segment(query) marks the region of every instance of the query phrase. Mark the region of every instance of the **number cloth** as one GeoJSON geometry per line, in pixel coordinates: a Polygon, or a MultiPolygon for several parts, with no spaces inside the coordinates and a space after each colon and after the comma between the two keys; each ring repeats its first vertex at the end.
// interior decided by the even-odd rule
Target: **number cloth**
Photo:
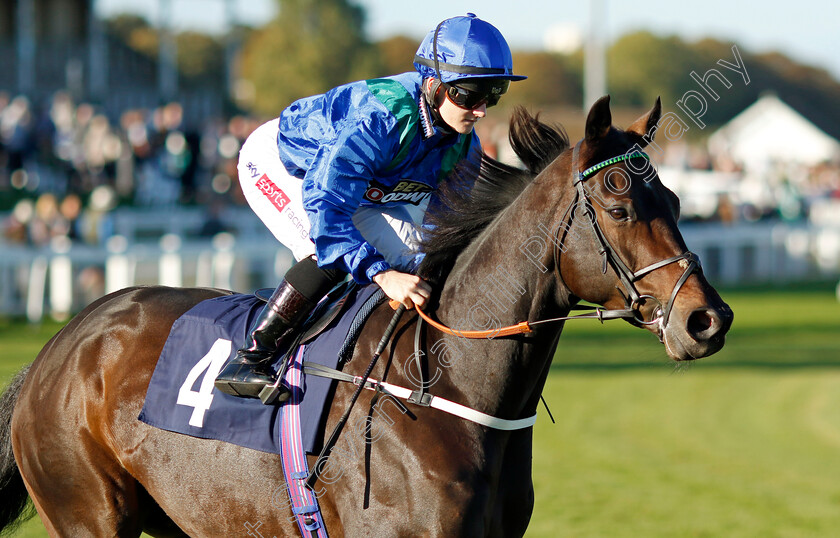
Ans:
{"type": "MultiPolygon", "coordinates": [[[[152,376],[139,419],[151,426],[200,438],[215,439],[266,452],[279,454],[281,447],[279,436],[279,406],[262,404],[259,400],[235,397],[220,392],[212,385],[216,375],[244,341],[248,328],[264,303],[250,295],[235,294],[206,300],[195,306],[174,323],[152,376]]],[[[303,360],[334,368],[338,366],[338,352],[346,337],[355,314],[378,287],[373,285],[354,290],[348,300],[345,315],[332,322],[330,327],[304,348],[303,360]]],[[[304,394],[300,406],[300,419],[304,451],[316,454],[322,440],[318,434],[333,380],[305,375],[301,383],[304,394]]]]}

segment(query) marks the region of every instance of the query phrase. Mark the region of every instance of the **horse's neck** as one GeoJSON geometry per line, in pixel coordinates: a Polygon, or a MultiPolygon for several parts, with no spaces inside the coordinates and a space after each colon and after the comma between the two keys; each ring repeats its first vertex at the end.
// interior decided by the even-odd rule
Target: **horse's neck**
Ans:
{"type": "MultiPolygon", "coordinates": [[[[439,317],[456,329],[494,329],[527,320],[534,320],[563,315],[568,312],[569,292],[559,284],[553,275],[552,256],[533,256],[541,240],[551,252],[551,219],[539,219],[539,215],[549,215],[556,211],[555,207],[536,207],[523,198],[524,194],[502,213],[459,257],[442,291],[439,317]]],[[[492,339],[444,338],[451,354],[447,379],[467,404],[484,412],[516,419],[524,412],[533,412],[559,335],[560,326],[555,324],[526,335],[492,339]]]]}

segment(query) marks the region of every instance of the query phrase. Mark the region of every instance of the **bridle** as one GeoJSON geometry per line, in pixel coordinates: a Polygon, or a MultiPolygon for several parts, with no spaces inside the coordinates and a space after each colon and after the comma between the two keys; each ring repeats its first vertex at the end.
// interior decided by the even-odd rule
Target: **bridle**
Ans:
{"type": "MultiPolygon", "coordinates": [[[[591,198],[584,186],[586,181],[608,166],[626,160],[638,158],[648,159],[647,154],[636,150],[606,159],[582,171],[579,166],[579,153],[582,140],[574,146],[572,157],[572,169],[576,191],[574,198],[555,232],[556,245],[562,245],[561,231],[571,225],[575,215],[574,209],[582,202],[585,215],[599,244],[599,254],[603,255],[602,273],[606,275],[607,265],[611,266],[621,282],[626,309],[617,311],[603,310],[604,313],[616,313],[612,317],[624,317],[635,324],[644,326],[657,325],[658,337],[662,340],[675,300],[681,288],[692,274],[702,270],[698,256],[690,251],[656,262],[635,271],[631,270],[618,254],[601,229],[591,198]],[[640,294],[634,283],[654,271],[673,263],[679,263],[684,270],[674,287],[665,306],[652,295],[640,294]],[[647,300],[652,300],[657,304],[650,319],[646,321],[640,309],[647,300]],[[567,216],[570,223],[566,226],[567,216]],[[629,311],[630,315],[624,315],[629,311]]],[[[562,249],[558,247],[554,251],[555,271],[559,279],[563,281],[560,271],[560,253],[562,249]]]]}
{"type": "MultiPolygon", "coordinates": [[[[599,253],[603,256],[602,273],[606,275],[607,265],[611,266],[617,275],[624,290],[619,289],[625,301],[625,309],[607,309],[595,306],[573,305],[570,310],[593,310],[583,314],[531,321],[524,321],[510,326],[488,330],[456,330],[436,321],[421,309],[416,309],[420,318],[444,333],[470,339],[485,339],[529,333],[538,325],[578,319],[596,319],[602,322],[609,319],[624,319],[638,326],[656,326],[658,338],[662,341],[676,297],[687,280],[693,273],[702,271],[698,256],[690,251],[658,261],[635,271],[631,270],[607,239],[601,228],[590,196],[584,187],[584,183],[602,169],[619,162],[635,158],[649,159],[642,151],[632,151],[606,159],[582,171],[578,165],[581,140],[574,147],[572,158],[573,183],[576,189],[575,197],[564,213],[554,233],[554,270],[559,281],[564,282],[560,269],[560,254],[563,250],[563,230],[570,230],[575,214],[575,208],[581,203],[599,245],[599,253]],[[676,283],[666,304],[647,294],[640,294],[634,283],[656,270],[677,262],[685,269],[676,283]],[[645,320],[640,308],[648,299],[657,303],[650,320],[645,320]]],[[[391,300],[391,307],[396,309],[400,303],[391,300]]]]}

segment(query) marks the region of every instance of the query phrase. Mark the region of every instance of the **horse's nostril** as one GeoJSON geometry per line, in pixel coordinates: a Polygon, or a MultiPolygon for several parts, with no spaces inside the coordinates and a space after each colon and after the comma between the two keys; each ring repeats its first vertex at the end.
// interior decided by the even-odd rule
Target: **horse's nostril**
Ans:
{"type": "Polygon", "coordinates": [[[714,335],[720,325],[719,318],[714,310],[707,308],[703,308],[693,311],[689,316],[687,322],[687,330],[692,337],[697,340],[707,339],[714,335]]]}

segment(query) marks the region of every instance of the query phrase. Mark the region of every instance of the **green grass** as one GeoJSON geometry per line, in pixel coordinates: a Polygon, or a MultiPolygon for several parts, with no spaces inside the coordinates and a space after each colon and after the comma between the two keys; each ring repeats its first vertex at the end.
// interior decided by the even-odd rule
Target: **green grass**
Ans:
{"type": "Polygon", "coordinates": [[[674,536],[781,537],[832,536],[840,529],[840,307],[830,287],[806,291],[732,292],[723,294],[736,313],[726,347],[716,355],[680,367],[669,361],[657,340],[624,324],[567,326],[544,393],[557,422],[552,425],[543,412],[535,428],[534,474],[536,505],[528,537],[674,536]]]}
{"type": "MultiPolygon", "coordinates": [[[[542,409],[535,430],[534,474],[536,505],[528,537],[682,537],[819,537],[835,535],[840,527],[840,307],[830,286],[807,289],[723,293],[735,312],[735,322],[724,349],[714,356],[680,367],[669,361],[655,337],[617,321],[603,325],[584,321],[567,324],[544,394],[558,423],[552,425],[542,409]]],[[[30,361],[57,326],[38,328],[0,322],[0,380],[5,381],[24,363],[30,361]]],[[[46,535],[37,520],[31,522],[16,536],[39,537],[46,535]]]]}
{"type": "Polygon", "coordinates": [[[0,318],[0,386],[4,387],[21,367],[33,361],[40,350],[44,345],[60,328],[60,324],[51,322],[40,325],[33,325],[12,322],[6,319],[0,318]]]}

